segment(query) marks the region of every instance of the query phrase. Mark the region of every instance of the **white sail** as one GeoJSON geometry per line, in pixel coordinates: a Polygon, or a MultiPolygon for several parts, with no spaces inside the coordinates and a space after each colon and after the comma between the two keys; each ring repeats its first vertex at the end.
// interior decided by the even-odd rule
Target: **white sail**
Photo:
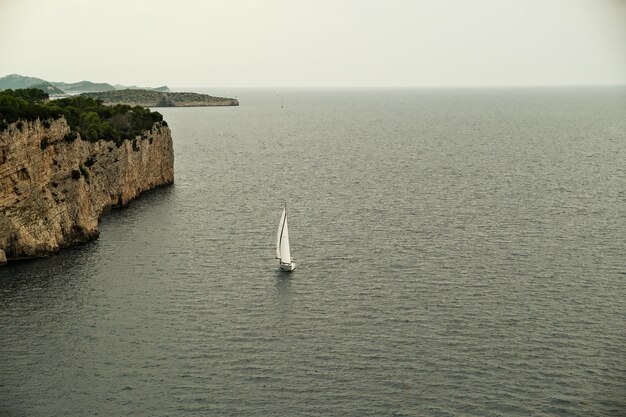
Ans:
{"type": "Polygon", "coordinates": [[[281,214],[280,220],[277,232],[276,247],[276,257],[277,259],[281,259],[281,249],[280,251],[281,243],[281,236],[283,229],[284,224],[286,217],[286,212],[284,208],[281,214]]]}
{"type": "Polygon", "coordinates": [[[290,272],[296,269],[296,265],[291,256],[289,244],[289,236],[287,218],[287,214],[286,203],[281,215],[277,233],[276,252],[276,256],[280,261],[279,265],[281,270],[290,272]]]}
{"type": "Polygon", "coordinates": [[[284,212],[284,222],[280,239],[280,258],[281,262],[286,263],[291,263],[292,259],[291,259],[289,243],[288,226],[286,212],[284,212]]]}

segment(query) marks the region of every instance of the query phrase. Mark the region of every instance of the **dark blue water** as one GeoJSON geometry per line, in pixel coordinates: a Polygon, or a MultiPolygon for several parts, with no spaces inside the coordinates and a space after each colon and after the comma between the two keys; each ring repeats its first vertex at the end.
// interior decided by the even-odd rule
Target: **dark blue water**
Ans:
{"type": "Polygon", "coordinates": [[[160,108],[173,131],[176,159],[176,185],[149,192],[129,206],[103,217],[100,240],[46,258],[0,268],[0,416],[528,416],[626,416],[626,88],[417,90],[209,90],[216,94],[238,97],[240,108],[160,108]],[[292,274],[278,273],[273,241],[283,200],[289,203],[291,249],[299,268],[292,274]]]}

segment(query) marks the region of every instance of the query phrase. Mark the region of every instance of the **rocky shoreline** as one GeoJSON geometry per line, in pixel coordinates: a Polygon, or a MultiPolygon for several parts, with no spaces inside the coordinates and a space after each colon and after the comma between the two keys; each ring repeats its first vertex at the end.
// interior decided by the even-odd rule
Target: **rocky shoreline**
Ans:
{"type": "Polygon", "coordinates": [[[165,123],[155,123],[152,129],[131,140],[125,140],[119,146],[111,141],[90,142],[71,138],[69,124],[62,118],[57,120],[25,122],[21,121],[12,124],[0,134],[0,265],[15,260],[40,257],[57,252],[62,248],[95,239],[99,236],[98,222],[103,213],[113,207],[125,206],[143,192],[156,187],[174,183],[174,158],[171,132],[165,123]]]}

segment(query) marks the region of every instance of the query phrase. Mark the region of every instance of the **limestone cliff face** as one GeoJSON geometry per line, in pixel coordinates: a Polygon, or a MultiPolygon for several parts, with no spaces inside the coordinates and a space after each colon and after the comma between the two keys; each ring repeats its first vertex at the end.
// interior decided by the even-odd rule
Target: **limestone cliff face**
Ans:
{"type": "Polygon", "coordinates": [[[98,221],[102,214],[111,207],[124,206],[142,192],[161,185],[170,184],[174,181],[173,164],[174,160],[171,134],[168,127],[158,123],[140,137],[125,141],[118,147],[114,142],[102,141],[93,143],[81,140],[67,141],[63,139],[70,130],[64,118],[52,121],[16,122],[0,134],[0,265],[4,258],[11,260],[44,256],[70,245],[98,238],[98,221]]]}

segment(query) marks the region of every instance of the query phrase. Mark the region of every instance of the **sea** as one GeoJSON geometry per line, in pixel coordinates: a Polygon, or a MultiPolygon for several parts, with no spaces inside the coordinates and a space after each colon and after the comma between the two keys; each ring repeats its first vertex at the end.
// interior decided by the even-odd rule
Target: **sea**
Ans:
{"type": "Polygon", "coordinates": [[[102,218],[100,239],[41,259],[10,264],[0,269],[0,416],[595,416],[626,416],[626,87],[583,87],[456,89],[199,89],[194,91],[238,98],[240,107],[159,108],[171,128],[175,152],[175,184],[146,193],[125,208],[111,211],[102,218]],[[284,203],[288,208],[291,250],[298,268],[292,273],[280,273],[274,251],[279,217],[284,203]]]}

